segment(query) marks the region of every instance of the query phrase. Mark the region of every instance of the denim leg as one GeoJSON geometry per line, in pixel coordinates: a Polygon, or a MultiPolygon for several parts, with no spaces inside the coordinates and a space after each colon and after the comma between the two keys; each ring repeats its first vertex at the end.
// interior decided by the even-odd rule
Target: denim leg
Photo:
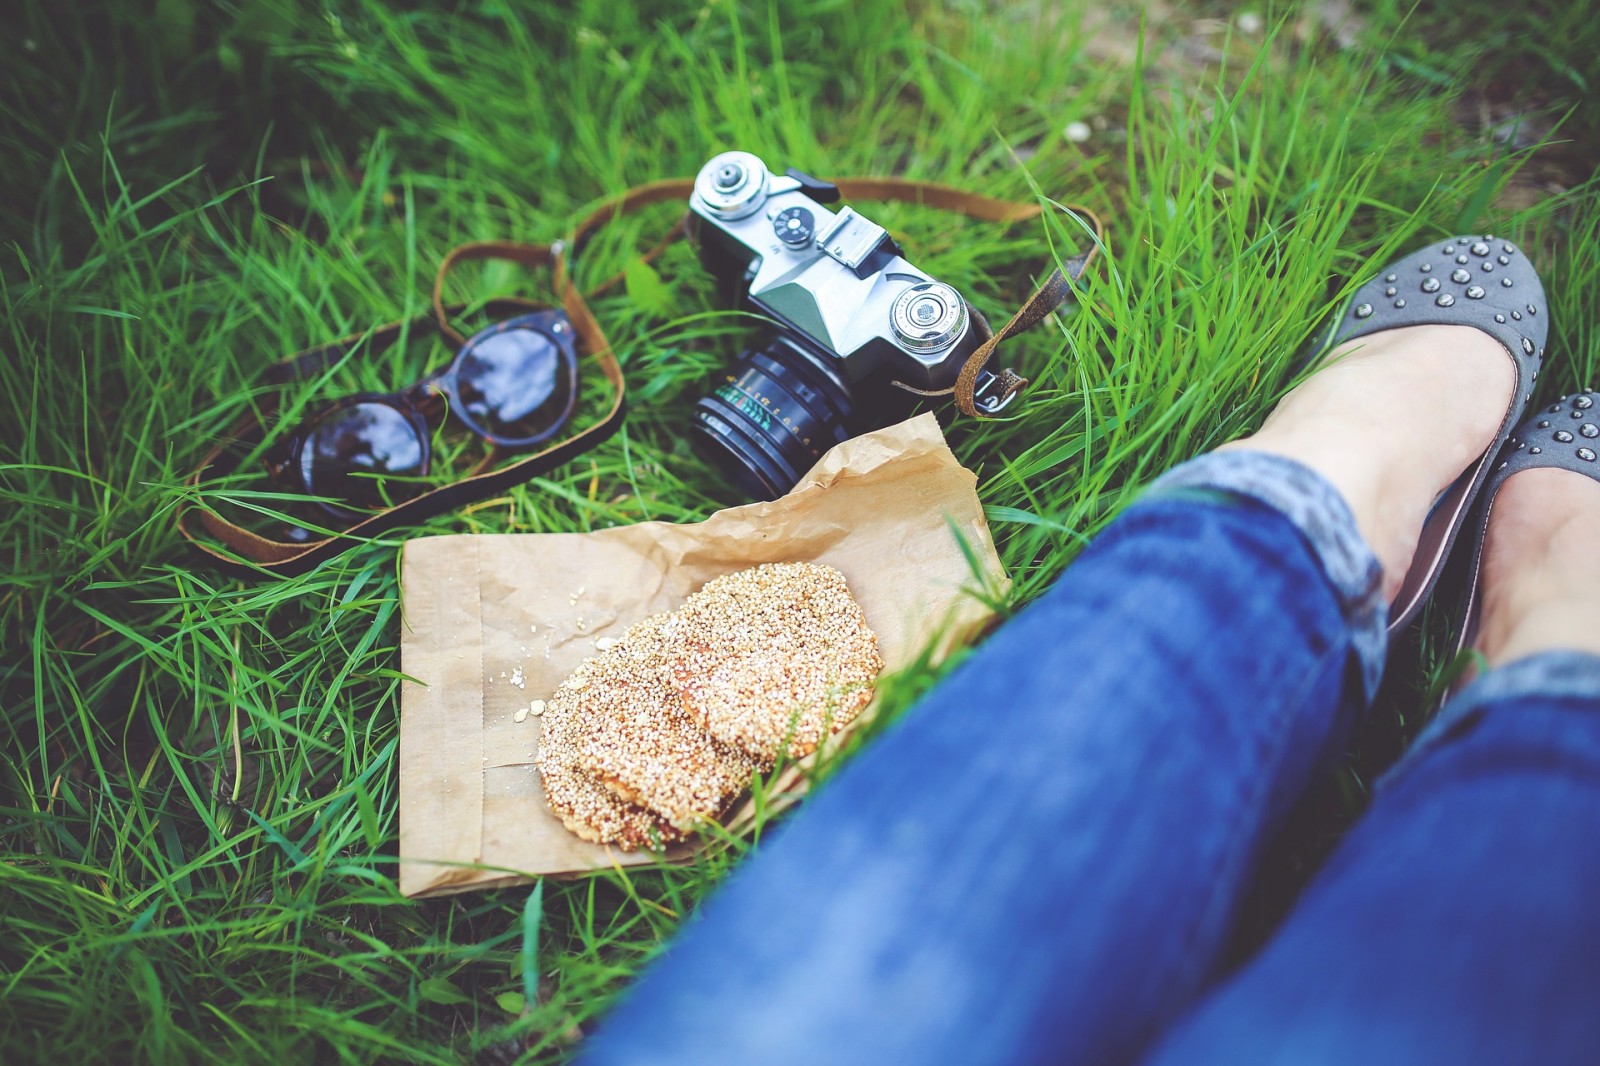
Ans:
{"type": "Polygon", "coordinates": [[[587,1063],[956,1063],[1126,1060],[1195,995],[1214,963],[1261,845],[1381,669],[1383,618],[1378,569],[1336,492],[1304,467],[1267,455],[1233,452],[1185,463],[1111,526],[1050,591],[1015,618],[823,787],[710,898],[584,1049],[587,1063]]]}
{"type": "Polygon", "coordinates": [[[1149,1061],[1162,1064],[1350,1064],[1369,1066],[1428,1063],[1560,1066],[1600,1062],[1600,657],[1568,652],[1534,656],[1488,673],[1453,699],[1382,783],[1371,806],[1261,954],[1180,1022],[1149,1061]]]}

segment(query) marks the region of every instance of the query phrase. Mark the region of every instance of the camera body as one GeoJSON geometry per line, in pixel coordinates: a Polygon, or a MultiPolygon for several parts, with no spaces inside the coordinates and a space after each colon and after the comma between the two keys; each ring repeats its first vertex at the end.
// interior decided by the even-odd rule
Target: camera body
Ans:
{"type": "MultiPolygon", "coordinates": [[[[774,175],[756,155],[735,151],[714,156],[699,172],[689,204],[688,235],[730,301],[768,318],[773,327],[761,343],[740,355],[713,393],[697,402],[691,433],[696,445],[753,496],[770,499],[787,492],[827,449],[850,437],[900,420],[915,403],[916,394],[893,383],[924,392],[947,390],[987,335],[959,293],[910,264],[884,229],[848,207],[828,208],[841,197],[837,187],[793,170],[774,175]]],[[[979,376],[979,405],[991,414],[1005,403],[985,395],[988,373],[979,376]]]]}

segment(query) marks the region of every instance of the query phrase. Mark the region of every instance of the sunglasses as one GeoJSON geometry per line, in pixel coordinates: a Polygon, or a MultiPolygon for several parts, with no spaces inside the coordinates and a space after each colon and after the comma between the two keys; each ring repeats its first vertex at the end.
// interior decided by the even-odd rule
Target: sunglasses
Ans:
{"type": "Polygon", "coordinates": [[[553,471],[612,436],[622,425],[626,410],[624,376],[605,335],[566,272],[565,246],[490,240],[460,245],[448,252],[435,275],[430,313],[306,349],[265,369],[265,384],[282,386],[324,374],[352,357],[370,359],[413,336],[433,330],[457,352],[447,367],[396,393],[359,393],[324,405],[283,435],[266,432],[272,409],[250,411],[218,440],[185,482],[191,498],[176,510],[176,529],[200,552],[230,572],[249,576],[302,574],[356,543],[481,500],[553,471]],[[480,310],[497,323],[466,337],[452,323],[467,308],[444,301],[445,278],[456,263],[494,259],[552,272],[558,307],[552,309],[512,296],[490,298],[480,310]],[[432,430],[448,416],[492,447],[490,453],[462,476],[441,484],[428,476],[433,456],[432,430]],[[313,502],[327,522],[301,524],[239,484],[239,474],[263,458],[278,487],[313,502]],[[600,405],[584,425],[574,427],[582,365],[585,398],[593,385],[600,405]],[[502,453],[518,453],[512,461],[496,461],[502,453]]]}
{"type": "Polygon", "coordinates": [[[470,336],[446,368],[394,393],[361,393],[336,400],[306,418],[265,457],[269,473],[279,486],[313,498],[315,506],[330,518],[346,521],[396,505],[424,490],[432,459],[430,424],[442,410],[497,450],[527,450],[554,438],[569,423],[576,404],[578,367],[573,325],[561,310],[547,310],[507,319],[470,336]]]}

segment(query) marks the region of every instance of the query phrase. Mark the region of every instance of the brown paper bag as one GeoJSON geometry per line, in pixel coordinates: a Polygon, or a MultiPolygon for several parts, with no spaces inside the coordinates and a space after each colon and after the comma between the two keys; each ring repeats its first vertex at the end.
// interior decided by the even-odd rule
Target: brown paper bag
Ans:
{"type": "MultiPolygon", "coordinates": [[[[538,876],[657,861],[659,856],[588,843],[569,833],[546,807],[535,761],[541,726],[529,703],[547,698],[605,636],[615,637],[644,616],[674,608],[713,577],[768,561],[818,561],[841,570],[877,636],[888,673],[904,668],[935,642],[935,661],[980,630],[993,613],[973,592],[1003,593],[1008,586],[975,491],[975,476],[957,463],[932,415],[925,415],[848,441],[829,451],[790,494],[776,501],[726,509],[697,524],[644,523],[590,533],[432,536],[408,541],[402,550],[402,667],[411,680],[403,683],[400,749],[400,885],[405,896],[424,896],[524,882],[538,876]],[[977,574],[957,541],[960,536],[977,559],[977,574]]],[[[795,772],[781,784],[801,788],[804,776],[795,772]]]]}

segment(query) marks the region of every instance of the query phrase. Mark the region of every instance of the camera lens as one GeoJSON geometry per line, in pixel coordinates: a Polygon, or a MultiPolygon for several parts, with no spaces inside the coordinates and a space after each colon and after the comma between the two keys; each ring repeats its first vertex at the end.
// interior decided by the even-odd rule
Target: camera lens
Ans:
{"type": "Polygon", "coordinates": [[[723,384],[696,404],[691,431],[694,446],[753,498],[769,500],[788,492],[826,450],[848,438],[851,407],[847,390],[794,343],[780,336],[742,355],[729,370],[723,384]]]}

